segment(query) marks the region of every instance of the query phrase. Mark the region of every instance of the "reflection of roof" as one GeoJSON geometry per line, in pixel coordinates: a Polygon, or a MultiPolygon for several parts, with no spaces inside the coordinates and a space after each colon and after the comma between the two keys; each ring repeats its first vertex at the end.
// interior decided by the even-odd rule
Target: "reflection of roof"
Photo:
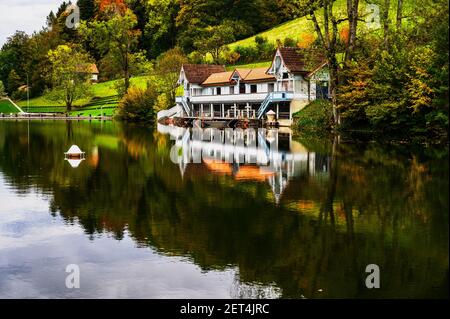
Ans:
{"type": "Polygon", "coordinates": [[[220,174],[231,175],[232,173],[232,168],[230,164],[229,163],[219,162],[217,161],[204,159],[203,161],[207,168],[211,171],[215,173],[220,174]]]}
{"type": "Polygon", "coordinates": [[[239,171],[235,174],[235,179],[238,180],[249,180],[260,181],[264,181],[269,177],[275,174],[273,173],[275,172],[268,171],[261,168],[257,166],[249,165],[243,165],[239,167],[239,171]]]}
{"type": "MultiPolygon", "coordinates": [[[[224,162],[215,160],[203,159],[203,163],[199,164],[188,163],[189,173],[195,176],[201,175],[200,172],[202,169],[206,168],[206,170],[219,175],[226,175],[230,176],[233,175],[233,168],[231,164],[224,162]]],[[[240,165],[238,170],[234,174],[234,179],[238,181],[255,181],[262,182],[266,181],[269,177],[274,175],[275,173],[262,167],[254,165],[240,165]]]]}
{"type": "Polygon", "coordinates": [[[183,64],[183,68],[185,76],[188,82],[195,83],[199,84],[205,81],[211,74],[225,72],[225,66],[221,65],[196,64],[183,64]]]}

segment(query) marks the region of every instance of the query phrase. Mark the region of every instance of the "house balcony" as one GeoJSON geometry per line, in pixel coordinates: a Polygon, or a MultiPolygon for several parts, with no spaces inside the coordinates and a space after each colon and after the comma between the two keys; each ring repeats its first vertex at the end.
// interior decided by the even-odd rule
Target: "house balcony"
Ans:
{"type": "MultiPolygon", "coordinates": [[[[191,96],[189,99],[190,102],[194,104],[222,104],[245,103],[262,103],[267,97],[269,93],[265,92],[263,93],[235,94],[213,95],[207,95],[191,96]]],[[[307,98],[307,96],[299,95],[292,92],[273,92],[273,101],[290,101],[296,98],[307,98]]],[[[177,97],[175,101],[181,104],[183,97],[177,97]]]]}

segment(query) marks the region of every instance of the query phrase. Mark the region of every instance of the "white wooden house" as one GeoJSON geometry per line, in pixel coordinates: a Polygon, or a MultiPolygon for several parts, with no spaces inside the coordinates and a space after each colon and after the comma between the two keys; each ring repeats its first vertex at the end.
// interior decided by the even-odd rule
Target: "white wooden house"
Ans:
{"type": "Polygon", "coordinates": [[[275,53],[270,68],[245,69],[237,68],[232,71],[226,71],[225,66],[215,65],[200,65],[186,64],[182,66],[178,82],[184,89],[184,94],[176,99],[177,104],[173,109],[158,112],[158,118],[176,116],[220,119],[225,118],[253,118],[262,119],[268,111],[273,110],[280,125],[290,126],[292,115],[316,98],[328,98],[329,76],[326,64],[323,59],[316,56],[311,58],[305,52],[295,48],[279,47],[275,53]]]}

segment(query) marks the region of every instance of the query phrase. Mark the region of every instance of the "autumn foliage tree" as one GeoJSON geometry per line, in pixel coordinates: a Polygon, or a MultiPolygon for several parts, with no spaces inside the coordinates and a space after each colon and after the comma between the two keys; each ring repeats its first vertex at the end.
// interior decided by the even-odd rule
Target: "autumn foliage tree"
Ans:
{"type": "Polygon", "coordinates": [[[90,85],[89,81],[90,75],[90,70],[89,65],[90,59],[87,54],[73,47],[66,45],[60,45],[54,50],[49,50],[48,55],[52,72],[51,74],[53,87],[49,97],[55,100],[65,102],[67,112],[71,111],[74,101],[81,98],[88,96],[90,91],[90,85]]]}
{"type": "MultiPolygon", "coordinates": [[[[92,42],[98,51],[104,56],[108,55],[111,60],[119,66],[122,72],[124,80],[125,90],[129,88],[130,84],[131,70],[131,64],[132,58],[137,46],[139,36],[141,32],[135,29],[137,22],[136,15],[130,9],[126,9],[123,14],[116,14],[106,20],[87,22],[82,22],[79,31],[84,38],[92,42]]],[[[112,8],[121,8],[116,3],[112,8]]],[[[109,10],[107,6],[105,10],[109,10]]]]}

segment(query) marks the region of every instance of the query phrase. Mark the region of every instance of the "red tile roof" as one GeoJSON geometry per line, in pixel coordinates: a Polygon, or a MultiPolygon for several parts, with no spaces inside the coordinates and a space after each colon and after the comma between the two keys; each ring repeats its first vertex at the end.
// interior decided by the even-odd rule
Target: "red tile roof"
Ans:
{"type": "Polygon", "coordinates": [[[98,68],[97,68],[96,64],[92,63],[88,63],[86,64],[78,65],[77,67],[77,71],[81,73],[98,74],[99,74],[98,68]]]}
{"type": "Polygon", "coordinates": [[[214,73],[209,76],[202,84],[204,86],[214,85],[223,84],[225,85],[231,83],[231,77],[233,73],[233,72],[229,71],[231,72],[226,72],[214,73]]]}
{"type": "Polygon", "coordinates": [[[199,84],[204,82],[211,74],[225,72],[225,66],[221,65],[196,64],[183,64],[183,68],[187,82],[199,84]]]}
{"type": "Polygon", "coordinates": [[[300,49],[291,47],[280,47],[279,51],[284,62],[289,71],[293,73],[299,73],[306,74],[320,65],[323,64],[324,60],[325,60],[323,56],[318,56],[317,54],[311,53],[304,49],[300,49]]]}
{"type": "Polygon", "coordinates": [[[247,75],[243,78],[244,82],[258,82],[275,81],[276,79],[273,75],[269,75],[267,74],[268,68],[266,67],[262,67],[264,68],[255,68],[250,70],[247,75]]]}
{"type": "Polygon", "coordinates": [[[90,63],[89,68],[92,74],[99,74],[99,71],[96,65],[97,64],[91,64],[90,63]]]}
{"type": "Polygon", "coordinates": [[[231,79],[233,74],[236,72],[238,73],[243,83],[253,83],[258,82],[276,81],[275,77],[267,74],[267,68],[263,67],[264,68],[246,69],[242,69],[238,68],[231,72],[227,72],[215,73],[211,74],[202,84],[204,86],[219,85],[223,85],[232,84],[233,82],[231,79]]]}

